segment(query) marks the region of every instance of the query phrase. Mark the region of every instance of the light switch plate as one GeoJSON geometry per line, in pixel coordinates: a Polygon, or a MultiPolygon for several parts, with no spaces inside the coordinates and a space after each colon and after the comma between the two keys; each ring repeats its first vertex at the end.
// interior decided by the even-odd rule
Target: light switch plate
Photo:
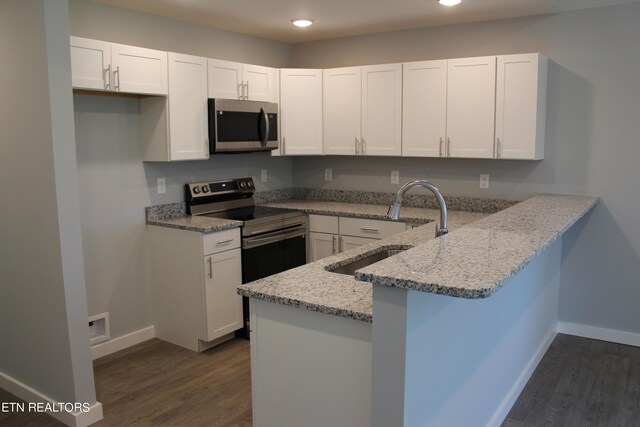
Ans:
{"type": "Polygon", "coordinates": [[[488,189],[489,187],[489,174],[480,174],[479,183],[479,187],[482,189],[488,189]]]}
{"type": "Polygon", "coordinates": [[[267,170],[268,169],[261,169],[261,182],[267,182],[268,177],[267,170]]]}
{"type": "Polygon", "coordinates": [[[391,171],[391,177],[390,175],[391,183],[394,184],[399,184],[399,171],[391,171]]]}
{"type": "Polygon", "coordinates": [[[332,169],[330,168],[325,168],[325,181],[332,181],[332,169]]]}
{"type": "Polygon", "coordinates": [[[164,178],[158,178],[157,181],[157,193],[160,194],[165,194],[166,192],[166,179],[164,178]]]}

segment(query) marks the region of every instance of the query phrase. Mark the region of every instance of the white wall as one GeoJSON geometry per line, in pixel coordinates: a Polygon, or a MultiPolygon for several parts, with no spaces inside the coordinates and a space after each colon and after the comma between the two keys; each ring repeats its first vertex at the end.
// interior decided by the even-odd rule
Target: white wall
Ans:
{"type": "Polygon", "coordinates": [[[4,206],[0,213],[0,276],[0,374],[4,386],[7,376],[56,401],[96,403],[88,335],[86,299],[79,220],[78,197],[68,41],[68,8],[66,0],[8,1],[0,3],[0,53],[5,59],[0,76],[0,128],[3,134],[0,149],[0,195],[4,206]]]}
{"type": "MultiPolygon", "coordinates": [[[[292,160],[287,158],[271,158],[267,153],[258,153],[215,156],[209,161],[166,163],[143,163],[141,154],[139,101],[136,97],[75,94],[74,99],[78,164],[80,183],[82,236],[86,269],[88,306],[90,316],[109,311],[112,339],[152,325],[145,234],[144,207],[152,205],[184,201],[183,184],[191,181],[253,176],[258,191],[291,186],[292,160]],[[157,180],[160,176],[166,179],[167,193],[162,195],[157,193],[157,180]],[[268,183],[259,182],[260,172],[263,168],[268,170],[268,183]]],[[[195,25],[82,0],[71,0],[70,5],[71,34],[79,36],[157,49],[284,68],[289,65],[291,47],[284,44],[207,27],[195,25]]]]}
{"type": "Polygon", "coordinates": [[[541,51],[550,58],[549,70],[545,161],[538,162],[405,159],[392,158],[370,159],[330,157],[295,159],[293,181],[300,186],[386,191],[398,188],[389,184],[389,170],[399,170],[403,180],[415,177],[431,178],[445,194],[521,198],[539,192],[585,194],[600,196],[602,200],[593,213],[566,239],[559,320],[640,333],[640,229],[637,225],[637,214],[640,210],[640,169],[637,164],[640,154],[638,113],[640,58],[636,53],[640,44],[640,3],[552,15],[373,35],[294,45],[291,64],[297,67],[327,67],[541,51]],[[490,173],[491,189],[478,190],[478,173],[490,173]],[[334,167],[334,181],[326,185],[322,178],[325,167],[334,167]]]}

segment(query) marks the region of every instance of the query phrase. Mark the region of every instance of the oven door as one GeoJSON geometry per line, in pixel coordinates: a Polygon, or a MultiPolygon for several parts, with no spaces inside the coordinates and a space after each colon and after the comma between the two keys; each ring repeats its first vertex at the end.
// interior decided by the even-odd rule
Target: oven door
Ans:
{"type": "Polygon", "coordinates": [[[242,267],[243,283],[247,283],[305,264],[306,260],[306,226],[302,225],[287,229],[266,233],[256,236],[243,238],[242,245],[242,267]]]}
{"type": "MultiPolygon", "coordinates": [[[[243,283],[247,283],[306,264],[306,224],[286,229],[250,237],[243,238],[242,247],[242,273],[243,283]]],[[[243,328],[235,333],[237,337],[250,339],[250,315],[249,298],[243,297],[243,328]]]]}

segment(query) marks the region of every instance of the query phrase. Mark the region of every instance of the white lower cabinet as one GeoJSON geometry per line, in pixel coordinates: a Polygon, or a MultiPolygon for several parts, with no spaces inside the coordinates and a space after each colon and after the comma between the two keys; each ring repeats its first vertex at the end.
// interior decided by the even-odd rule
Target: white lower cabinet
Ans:
{"type": "Polygon", "coordinates": [[[309,261],[313,262],[341,252],[347,251],[404,231],[406,230],[406,224],[401,222],[331,216],[311,214],[309,218],[309,261]]]}
{"type": "Polygon", "coordinates": [[[233,332],[242,328],[242,297],[236,293],[236,287],[242,284],[241,265],[240,234],[239,228],[207,234],[191,231],[155,226],[148,226],[148,241],[149,245],[152,305],[156,337],[195,351],[201,351],[233,337],[233,332]]]}

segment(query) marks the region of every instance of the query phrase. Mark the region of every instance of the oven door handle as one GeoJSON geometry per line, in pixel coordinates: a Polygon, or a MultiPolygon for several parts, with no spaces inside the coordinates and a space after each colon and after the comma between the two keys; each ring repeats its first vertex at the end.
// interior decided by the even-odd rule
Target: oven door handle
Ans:
{"type": "Polygon", "coordinates": [[[290,229],[277,231],[257,237],[243,238],[242,245],[242,249],[249,249],[297,237],[306,235],[306,226],[300,226],[290,229]]]}

